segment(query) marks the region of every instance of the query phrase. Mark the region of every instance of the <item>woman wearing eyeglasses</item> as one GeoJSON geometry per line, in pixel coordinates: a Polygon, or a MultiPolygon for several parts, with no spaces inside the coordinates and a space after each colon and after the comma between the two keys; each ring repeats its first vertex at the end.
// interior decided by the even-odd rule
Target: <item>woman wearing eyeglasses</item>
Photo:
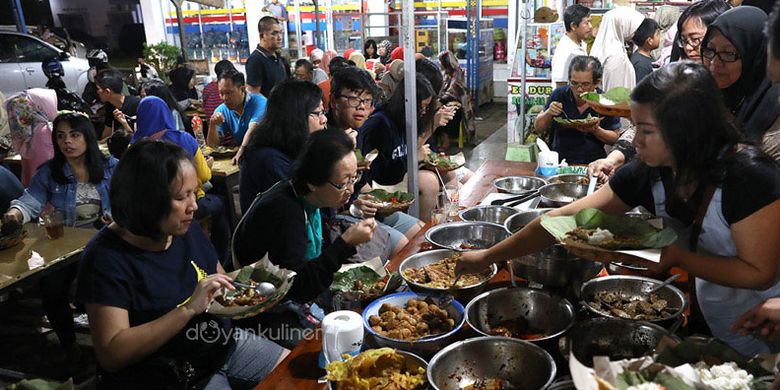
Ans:
{"type": "MultiPolygon", "coordinates": [[[[780,107],[778,103],[779,90],[766,76],[767,44],[763,31],[764,26],[768,17],[764,11],[758,8],[749,6],[741,6],[728,11],[719,16],[710,27],[702,43],[701,53],[704,65],[709,69],[722,92],[727,106],[736,119],[736,123],[747,140],[768,147],[779,142],[777,132],[771,132],[779,127],[780,107]],[[775,135],[765,137],[768,131],[775,135]]],[[[777,160],[780,156],[774,156],[777,160]]]]}
{"type": "MultiPolygon", "coordinates": [[[[700,51],[701,43],[707,31],[708,26],[720,15],[729,9],[729,5],[724,0],[703,0],[693,4],[684,10],[677,22],[678,33],[671,57],[672,62],[687,59],[697,62],[701,61],[700,51]]],[[[614,148],[607,157],[593,162],[589,165],[589,174],[599,176],[600,181],[606,181],[608,177],[615,173],[617,169],[634,158],[636,151],[632,144],[634,133],[633,127],[628,129],[619,138],[614,148]]]]}
{"type": "Polygon", "coordinates": [[[298,273],[287,297],[297,302],[309,302],[330,287],[334,273],[356,252],[355,246],[370,241],[377,224],[373,218],[364,219],[352,225],[339,237],[332,241],[323,238],[323,225],[319,208],[339,208],[348,201],[358,179],[357,164],[352,141],[345,133],[334,131],[320,131],[311,135],[293,165],[290,180],[280,181],[253,201],[236,228],[233,239],[234,259],[243,265],[250,264],[267,256],[272,263],[298,273]]]}
{"type": "Polygon", "coordinates": [[[570,164],[586,164],[606,156],[604,146],[613,144],[618,140],[620,125],[619,118],[606,116],[590,128],[572,128],[553,121],[554,117],[573,120],[600,116],[579,97],[582,93],[597,91],[602,92],[597,87],[601,80],[603,71],[600,61],[594,57],[584,56],[577,56],[572,59],[569,66],[569,84],[555,89],[549,98],[543,112],[539,114],[534,122],[534,129],[541,134],[551,130],[552,144],[552,150],[558,151],[560,160],[565,158],[570,164]]]}
{"type": "MultiPolygon", "coordinates": [[[[664,271],[673,266],[680,267],[696,278],[696,294],[702,313],[713,335],[745,356],[780,351],[779,345],[734,333],[729,329],[745,311],[771,297],[780,296],[780,283],[778,279],[780,248],[777,244],[780,236],[780,166],[753,146],[741,144],[712,76],[701,64],[686,61],[670,64],[650,74],[631,93],[631,116],[638,129],[634,141],[639,158],[618,171],[609,182],[591,195],[546,214],[551,216],[574,215],[584,208],[597,208],[608,214],[619,215],[641,205],[664,220],[664,224],[678,231],[679,241],[663,249],[659,264],[649,265],[656,271],[664,271]]],[[[465,252],[457,264],[458,272],[473,272],[488,265],[538,251],[554,243],[555,239],[542,227],[538,218],[511,237],[487,250],[465,252]]]]}
{"type": "Polygon", "coordinates": [[[701,43],[708,30],[708,26],[712,24],[717,17],[729,9],[728,4],[722,0],[704,0],[693,4],[684,10],[677,22],[678,34],[675,43],[680,49],[679,54],[679,58],[672,58],[672,61],[687,59],[698,62],[702,61],[700,53],[701,43]]]}

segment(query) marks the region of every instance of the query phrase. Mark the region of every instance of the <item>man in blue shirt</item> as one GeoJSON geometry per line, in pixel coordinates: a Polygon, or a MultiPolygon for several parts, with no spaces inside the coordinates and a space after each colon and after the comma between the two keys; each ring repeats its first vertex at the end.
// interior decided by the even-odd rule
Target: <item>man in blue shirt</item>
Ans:
{"type": "Polygon", "coordinates": [[[209,120],[209,129],[207,137],[207,145],[213,148],[219,145],[230,146],[241,146],[236,158],[241,155],[241,150],[251,137],[252,133],[265,113],[267,100],[264,96],[247,93],[245,83],[244,75],[236,70],[229,70],[222,74],[218,82],[219,94],[225,102],[218,106],[209,120]]]}
{"type": "Polygon", "coordinates": [[[603,116],[599,122],[589,127],[572,127],[553,121],[554,116],[574,120],[601,116],[588,106],[586,102],[579,97],[582,93],[595,91],[601,93],[597,86],[601,81],[603,70],[601,63],[595,57],[583,56],[577,56],[572,59],[569,69],[569,83],[554,90],[548,99],[544,111],[537,116],[534,125],[535,130],[541,134],[547,131],[552,131],[552,144],[551,149],[557,151],[560,159],[566,159],[569,164],[587,164],[595,160],[606,157],[605,145],[613,145],[619,137],[620,123],[620,117],[603,116]]]}

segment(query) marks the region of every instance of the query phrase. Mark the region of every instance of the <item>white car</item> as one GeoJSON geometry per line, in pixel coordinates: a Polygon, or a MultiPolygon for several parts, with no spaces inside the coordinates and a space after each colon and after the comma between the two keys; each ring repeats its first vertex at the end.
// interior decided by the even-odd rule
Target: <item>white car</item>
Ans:
{"type": "Polygon", "coordinates": [[[42,69],[42,62],[56,57],[62,64],[65,72],[63,79],[68,89],[81,95],[88,81],[87,76],[89,65],[86,59],[74,57],[52,45],[34,36],[16,32],[0,31],[0,90],[6,97],[13,94],[29,88],[44,88],[48,80],[42,69]]]}

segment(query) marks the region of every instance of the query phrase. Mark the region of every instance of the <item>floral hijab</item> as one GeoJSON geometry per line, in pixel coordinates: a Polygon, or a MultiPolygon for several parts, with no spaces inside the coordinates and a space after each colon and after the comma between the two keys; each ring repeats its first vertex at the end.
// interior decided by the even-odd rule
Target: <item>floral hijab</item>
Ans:
{"type": "Polygon", "coordinates": [[[36,88],[21,92],[10,97],[6,103],[6,107],[11,138],[14,144],[14,149],[19,150],[21,145],[30,141],[34,133],[45,127],[52,128],[51,122],[57,117],[57,99],[55,90],[36,88]]]}

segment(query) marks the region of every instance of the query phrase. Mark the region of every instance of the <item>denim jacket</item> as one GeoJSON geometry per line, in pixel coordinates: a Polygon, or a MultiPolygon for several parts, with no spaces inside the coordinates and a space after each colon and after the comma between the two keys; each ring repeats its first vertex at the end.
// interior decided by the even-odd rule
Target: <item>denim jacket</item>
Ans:
{"type": "MultiPolygon", "coordinates": [[[[63,166],[64,173],[68,183],[64,185],[56,182],[51,175],[50,165],[48,163],[41,166],[35,174],[21,197],[11,202],[11,207],[19,209],[22,213],[25,223],[39,216],[43,208],[47,203],[51,203],[54,208],[65,211],[65,225],[72,226],[76,223],[75,211],[76,207],[77,181],[68,163],[63,166]]],[[[111,156],[105,163],[104,177],[101,183],[95,185],[101,198],[101,209],[104,214],[110,213],[109,192],[109,185],[113,171],[119,161],[111,156]]]]}

